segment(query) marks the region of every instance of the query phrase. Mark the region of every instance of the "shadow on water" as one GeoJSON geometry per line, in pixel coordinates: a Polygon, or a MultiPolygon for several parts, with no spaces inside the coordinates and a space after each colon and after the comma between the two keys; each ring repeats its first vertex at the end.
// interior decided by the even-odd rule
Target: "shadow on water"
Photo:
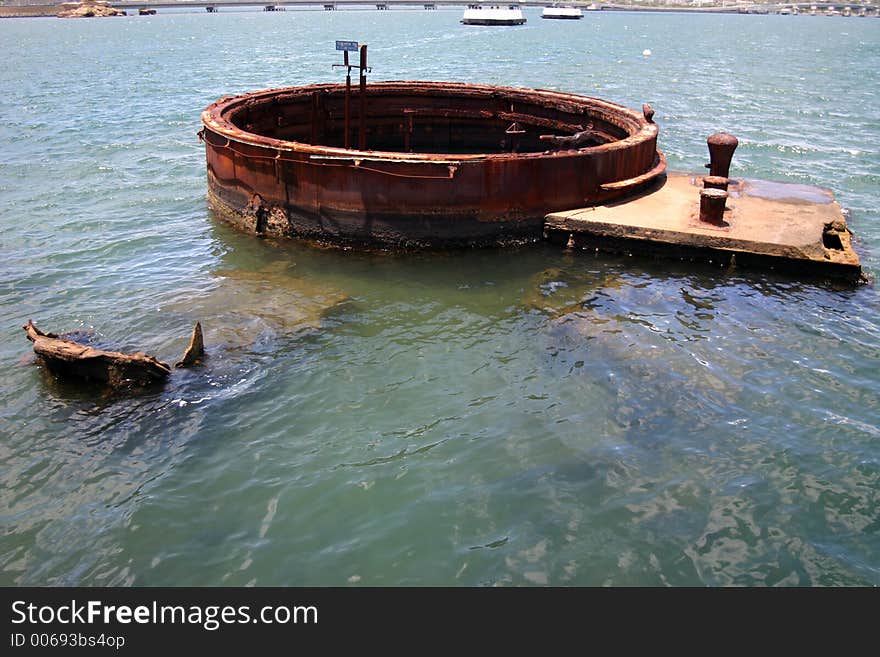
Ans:
{"type": "MultiPolygon", "coordinates": [[[[134,399],[142,399],[160,396],[167,386],[166,380],[145,385],[116,387],[97,381],[62,375],[55,372],[46,365],[39,356],[34,356],[31,363],[37,367],[40,373],[40,379],[46,396],[68,405],[94,406],[94,412],[99,413],[118,403],[122,403],[134,399]]],[[[75,335],[65,334],[62,338],[88,344],[77,339],[75,335]]],[[[104,346],[95,348],[112,349],[112,344],[100,343],[104,346]]]]}

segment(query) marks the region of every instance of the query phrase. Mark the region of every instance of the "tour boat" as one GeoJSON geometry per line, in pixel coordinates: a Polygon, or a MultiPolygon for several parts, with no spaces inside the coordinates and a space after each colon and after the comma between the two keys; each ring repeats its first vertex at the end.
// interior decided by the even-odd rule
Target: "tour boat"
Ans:
{"type": "Polygon", "coordinates": [[[489,6],[485,7],[481,5],[469,5],[465,11],[460,22],[466,25],[520,25],[525,23],[526,19],[523,15],[522,11],[517,5],[509,5],[505,7],[497,5],[489,6]]]}
{"type": "Polygon", "coordinates": [[[571,6],[565,6],[553,5],[543,9],[541,17],[543,19],[565,19],[574,20],[581,19],[583,16],[582,10],[579,8],[571,6]]]}

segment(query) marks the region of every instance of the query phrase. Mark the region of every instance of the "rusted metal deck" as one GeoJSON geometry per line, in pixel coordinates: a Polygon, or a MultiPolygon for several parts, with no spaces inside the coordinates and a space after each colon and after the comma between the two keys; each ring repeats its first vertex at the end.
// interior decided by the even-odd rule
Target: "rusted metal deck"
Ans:
{"type": "Polygon", "coordinates": [[[650,189],[627,200],[548,214],[545,219],[544,235],[546,239],[575,248],[587,248],[615,252],[633,252],[730,264],[791,270],[804,274],[856,280],[861,277],[860,261],[851,244],[851,237],[842,211],[830,190],[806,185],[750,180],[729,181],[726,200],[718,195],[722,202],[719,219],[714,224],[701,218],[701,200],[704,195],[713,200],[706,187],[714,181],[690,174],[670,172],[650,189]]]}

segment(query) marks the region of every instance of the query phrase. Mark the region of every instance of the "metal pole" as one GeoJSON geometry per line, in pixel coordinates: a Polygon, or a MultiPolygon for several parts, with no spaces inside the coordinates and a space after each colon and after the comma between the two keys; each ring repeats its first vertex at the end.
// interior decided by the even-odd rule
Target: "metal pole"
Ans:
{"type": "Polygon", "coordinates": [[[351,77],[350,75],[351,69],[349,65],[349,52],[344,50],[344,64],[346,68],[346,85],[344,101],[344,149],[350,149],[350,105],[351,83],[351,77]]]}
{"type": "Polygon", "coordinates": [[[359,137],[359,150],[366,150],[366,82],[367,60],[367,45],[365,44],[360,46],[360,86],[359,90],[360,98],[359,137]]]}

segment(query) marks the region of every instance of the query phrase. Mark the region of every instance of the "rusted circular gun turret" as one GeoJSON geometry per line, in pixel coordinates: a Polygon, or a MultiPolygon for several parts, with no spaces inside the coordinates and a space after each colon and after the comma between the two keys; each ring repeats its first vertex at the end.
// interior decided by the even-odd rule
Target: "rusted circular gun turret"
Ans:
{"type": "Polygon", "coordinates": [[[220,215],[249,232],[267,236],[304,238],[339,244],[379,244],[409,248],[498,244],[541,239],[546,214],[635,196],[664,174],[667,160],[657,148],[658,129],[650,106],[640,112],[604,100],[560,92],[462,83],[419,81],[391,81],[362,86],[353,109],[346,85],[322,84],[259,91],[214,103],[202,113],[209,200],[220,215]],[[364,138],[356,150],[347,136],[357,123],[364,138]]]}
{"type": "Polygon", "coordinates": [[[707,140],[710,156],[710,163],[705,166],[710,169],[710,176],[714,176],[728,178],[730,166],[733,154],[738,145],[738,139],[733,135],[726,133],[714,133],[707,140]]]}

